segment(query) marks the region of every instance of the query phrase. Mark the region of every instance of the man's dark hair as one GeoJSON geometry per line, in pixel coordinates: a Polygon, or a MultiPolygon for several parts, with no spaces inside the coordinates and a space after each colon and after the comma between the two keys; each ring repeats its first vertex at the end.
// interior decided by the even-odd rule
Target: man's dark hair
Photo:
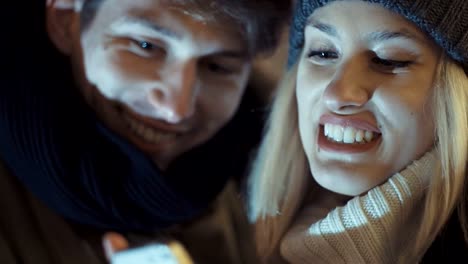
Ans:
{"type": "MultiPolygon", "coordinates": [[[[253,57],[257,54],[274,50],[278,44],[281,33],[282,27],[289,19],[291,14],[292,4],[292,0],[171,0],[175,3],[186,4],[192,4],[200,11],[205,14],[209,13],[214,15],[215,18],[227,19],[231,22],[237,24],[249,47],[249,52],[253,57]]],[[[92,21],[99,7],[104,0],[85,0],[81,14],[81,23],[82,31],[86,29],[92,21]]]]}

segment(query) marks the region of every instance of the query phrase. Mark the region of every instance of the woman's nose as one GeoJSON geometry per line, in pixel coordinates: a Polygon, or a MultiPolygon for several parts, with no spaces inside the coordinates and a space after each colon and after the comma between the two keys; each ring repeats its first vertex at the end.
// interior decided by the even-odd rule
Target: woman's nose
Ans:
{"type": "Polygon", "coordinates": [[[346,114],[347,111],[360,108],[366,104],[370,99],[372,95],[372,88],[367,63],[363,58],[354,58],[338,66],[332,78],[326,88],[323,94],[323,98],[326,106],[330,111],[337,113],[346,114]]]}

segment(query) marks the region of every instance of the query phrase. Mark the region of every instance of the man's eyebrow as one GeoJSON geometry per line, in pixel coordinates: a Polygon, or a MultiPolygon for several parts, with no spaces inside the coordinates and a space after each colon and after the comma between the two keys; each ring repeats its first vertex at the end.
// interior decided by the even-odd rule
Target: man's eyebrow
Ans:
{"type": "Polygon", "coordinates": [[[135,16],[125,16],[119,20],[119,24],[123,24],[129,26],[138,26],[143,27],[155,32],[166,36],[172,38],[179,39],[183,38],[179,34],[172,30],[166,27],[162,26],[158,24],[154,21],[149,19],[135,16]]]}
{"type": "Polygon", "coordinates": [[[321,22],[312,17],[309,17],[307,20],[306,27],[309,26],[311,26],[321,31],[326,34],[339,39],[340,37],[336,28],[331,25],[324,23],[321,22]]]}

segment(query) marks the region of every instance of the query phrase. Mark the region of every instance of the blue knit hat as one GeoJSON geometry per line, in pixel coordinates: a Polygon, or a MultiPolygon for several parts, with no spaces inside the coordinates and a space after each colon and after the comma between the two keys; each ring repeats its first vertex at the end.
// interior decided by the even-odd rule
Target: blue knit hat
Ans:
{"type": "MultiPolygon", "coordinates": [[[[454,60],[460,63],[464,69],[468,74],[468,0],[369,0],[368,2],[381,4],[386,8],[403,16],[414,23],[421,29],[434,39],[437,44],[454,60]]],[[[289,42],[288,68],[290,68],[298,59],[304,43],[304,30],[307,19],[315,10],[335,0],[298,0],[295,11],[290,31],[289,42]]]]}

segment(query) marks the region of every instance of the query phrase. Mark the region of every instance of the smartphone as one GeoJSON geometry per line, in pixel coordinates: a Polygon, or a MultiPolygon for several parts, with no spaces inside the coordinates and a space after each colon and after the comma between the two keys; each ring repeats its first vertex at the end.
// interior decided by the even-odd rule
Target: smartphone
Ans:
{"type": "Polygon", "coordinates": [[[119,252],[115,253],[111,258],[111,264],[194,264],[184,247],[180,243],[176,242],[170,242],[168,243],[153,243],[139,247],[133,248],[119,252]]]}

